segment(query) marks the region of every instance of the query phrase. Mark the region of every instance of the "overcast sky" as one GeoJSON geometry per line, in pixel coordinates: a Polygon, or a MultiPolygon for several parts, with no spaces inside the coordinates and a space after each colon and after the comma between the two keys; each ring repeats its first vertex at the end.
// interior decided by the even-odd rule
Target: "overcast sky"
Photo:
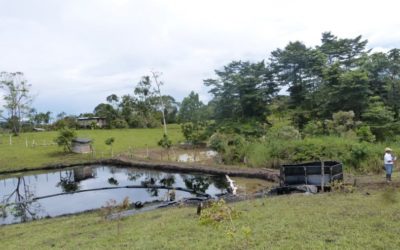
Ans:
{"type": "Polygon", "coordinates": [[[152,70],[163,72],[162,79],[165,83],[161,92],[174,96],[179,102],[193,90],[199,93],[204,102],[210,99],[202,80],[214,76],[214,70],[220,68],[233,60],[247,60],[256,61],[267,59],[271,51],[283,47],[290,41],[300,40],[310,47],[319,44],[322,32],[329,31],[342,38],[351,38],[360,35],[369,40],[369,47],[384,51],[393,48],[400,48],[400,18],[398,13],[400,5],[397,0],[362,1],[338,0],[333,1],[313,0],[248,0],[242,1],[226,0],[59,0],[0,0],[0,71],[16,72],[22,70],[32,87],[32,92],[35,96],[34,107],[39,111],[52,111],[54,115],[62,111],[72,114],[90,112],[109,95],[113,93],[119,95],[132,93],[137,81],[152,70]]]}

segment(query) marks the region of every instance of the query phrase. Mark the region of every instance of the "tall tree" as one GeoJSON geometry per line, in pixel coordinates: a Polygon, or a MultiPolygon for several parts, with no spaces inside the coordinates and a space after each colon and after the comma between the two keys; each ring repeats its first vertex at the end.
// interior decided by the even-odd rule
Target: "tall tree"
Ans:
{"type": "Polygon", "coordinates": [[[388,79],[386,87],[387,87],[388,93],[388,104],[392,109],[395,113],[395,116],[398,120],[400,117],[400,101],[399,103],[400,97],[400,49],[392,49],[387,53],[388,61],[389,59],[388,75],[388,79]]]}
{"type": "Polygon", "coordinates": [[[271,71],[266,67],[264,62],[254,63],[237,61],[233,61],[221,70],[216,70],[217,79],[210,79],[204,80],[204,84],[212,89],[209,91],[214,97],[213,101],[215,104],[215,118],[220,121],[222,120],[241,121],[250,119],[262,121],[265,121],[267,112],[267,105],[278,90],[276,83],[272,79],[271,71]]]}
{"type": "Polygon", "coordinates": [[[8,73],[10,72],[0,72],[0,87],[3,91],[4,107],[8,114],[8,116],[4,117],[8,122],[14,135],[19,135],[21,128],[21,124],[23,120],[29,113],[32,109],[31,108],[32,98],[29,93],[31,85],[27,83],[27,81],[24,76],[22,72],[8,73]]]}
{"type": "Polygon", "coordinates": [[[361,62],[370,51],[365,48],[368,42],[367,40],[363,40],[361,35],[351,39],[340,39],[329,32],[322,33],[322,40],[321,38],[322,45],[317,48],[327,56],[327,62],[329,66],[335,63],[340,63],[340,65],[347,69],[351,69],[360,66],[361,62]]]}
{"type": "Polygon", "coordinates": [[[191,92],[188,96],[183,99],[180,108],[178,115],[178,120],[180,123],[191,122],[197,123],[201,121],[206,119],[206,114],[204,109],[205,107],[204,103],[199,99],[199,95],[193,91],[191,91],[191,92]]]}
{"type": "Polygon", "coordinates": [[[313,104],[313,94],[320,86],[323,69],[325,61],[325,57],[320,51],[306,47],[303,43],[296,41],[298,42],[291,42],[283,49],[277,49],[271,53],[271,65],[274,71],[276,81],[282,86],[286,86],[290,95],[290,101],[291,107],[302,107],[307,109],[311,109],[313,104]]]}

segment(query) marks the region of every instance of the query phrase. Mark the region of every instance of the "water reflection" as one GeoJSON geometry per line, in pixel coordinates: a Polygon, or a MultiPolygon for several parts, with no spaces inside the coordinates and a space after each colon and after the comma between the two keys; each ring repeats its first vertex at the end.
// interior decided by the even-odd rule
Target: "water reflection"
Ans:
{"type": "Polygon", "coordinates": [[[120,168],[108,166],[86,166],[44,173],[32,172],[28,173],[24,176],[0,176],[0,182],[2,186],[0,190],[0,224],[6,224],[27,221],[49,216],[55,216],[98,208],[104,205],[107,200],[113,199],[120,203],[127,196],[132,203],[158,201],[168,201],[197,196],[195,192],[209,194],[213,196],[226,191],[226,185],[224,177],[195,174],[180,174],[131,168],[120,168]],[[161,189],[160,187],[167,187],[171,189],[161,189]]]}
{"type": "Polygon", "coordinates": [[[40,205],[31,201],[34,196],[34,191],[30,189],[30,187],[26,182],[24,177],[16,177],[16,184],[11,190],[11,192],[2,196],[3,198],[0,204],[1,210],[1,218],[6,219],[9,215],[17,219],[22,222],[36,219],[36,215],[40,210],[40,205]]]}

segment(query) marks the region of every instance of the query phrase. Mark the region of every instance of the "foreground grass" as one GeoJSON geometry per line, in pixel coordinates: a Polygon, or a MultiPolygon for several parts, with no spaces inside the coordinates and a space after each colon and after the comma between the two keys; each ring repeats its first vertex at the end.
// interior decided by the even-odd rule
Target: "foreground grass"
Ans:
{"type": "MultiPolygon", "coordinates": [[[[56,145],[50,145],[59,134],[55,130],[50,132],[30,133],[24,133],[17,137],[12,137],[12,145],[9,144],[9,135],[0,135],[0,171],[27,168],[34,168],[49,164],[62,163],[71,163],[80,162],[86,160],[93,159],[92,155],[64,154],[61,148],[56,145]],[[31,145],[34,142],[36,146],[31,145]]],[[[110,147],[105,144],[106,138],[114,137],[115,141],[113,146],[114,154],[118,154],[122,152],[127,152],[130,148],[134,150],[147,147],[152,148],[157,147],[157,143],[161,138],[164,131],[160,128],[154,129],[142,129],[98,130],[77,130],[78,137],[90,138],[94,140],[93,144],[96,154],[95,158],[110,157],[110,147]]],[[[179,126],[173,125],[169,127],[168,133],[171,140],[175,143],[183,139],[179,126]]]]}
{"type": "Polygon", "coordinates": [[[343,194],[338,193],[311,196],[297,195],[276,197],[243,202],[232,205],[236,210],[241,211],[239,218],[233,220],[233,224],[228,221],[220,222],[218,226],[200,224],[194,207],[162,209],[125,218],[120,221],[104,221],[98,213],[93,213],[61,218],[49,219],[23,224],[0,227],[0,241],[3,249],[42,249],[51,248],[80,249],[111,249],[115,248],[138,249],[323,249],[396,249],[400,244],[400,232],[399,191],[377,191],[369,195],[363,193],[343,194]]]}

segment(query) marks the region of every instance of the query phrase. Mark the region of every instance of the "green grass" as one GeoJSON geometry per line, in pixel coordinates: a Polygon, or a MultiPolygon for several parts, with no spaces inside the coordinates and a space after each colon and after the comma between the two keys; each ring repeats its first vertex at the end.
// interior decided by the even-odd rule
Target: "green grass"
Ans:
{"type": "Polygon", "coordinates": [[[242,214],[234,220],[232,225],[229,221],[220,222],[218,226],[200,224],[194,207],[172,208],[143,213],[122,219],[120,222],[103,220],[97,212],[61,218],[49,219],[23,224],[0,227],[0,241],[3,249],[47,249],[51,248],[80,249],[198,249],[396,249],[400,244],[400,230],[399,195],[398,191],[391,190],[391,198],[387,199],[387,191],[377,191],[368,196],[362,193],[345,194],[337,193],[309,196],[299,195],[285,196],[248,201],[230,205],[242,214]]]}
{"type": "MultiPolygon", "coordinates": [[[[39,145],[53,143],[59,132],[53,131],[49,132],[23,133],[16,137],[12,137],[12,145],[9,144],[9,135],[0,135],[0,171],[25,168],[35,168],[49,164],[60,163],[73,163],[93,159],[91,155],[69,154],[63,153],[63,149],[56,145],[44,146],[39,145]],[[38,146],[32,147],[33,140],[38,146]],[[25,146],[28,140],[28,147],[25,146]]],[[[136,149],[149,147],[150,148],[158,147],[157,143],[161,138],[164,132],[160,127],[153,129],[148,129],[94,130],[77,130],[78,137],[90,138],[94,140],[93,146],[96,152],[96,158],[106,157],[110,157],[110,147],[105,144],[106,138],[114,137],[115,141],[113,145],[114,154],[128,151],[130,147],[136,149]]],[[[168,134],[173,143],[183,140],[179,126],[173,125],[168,128],[168,134]]]]}

